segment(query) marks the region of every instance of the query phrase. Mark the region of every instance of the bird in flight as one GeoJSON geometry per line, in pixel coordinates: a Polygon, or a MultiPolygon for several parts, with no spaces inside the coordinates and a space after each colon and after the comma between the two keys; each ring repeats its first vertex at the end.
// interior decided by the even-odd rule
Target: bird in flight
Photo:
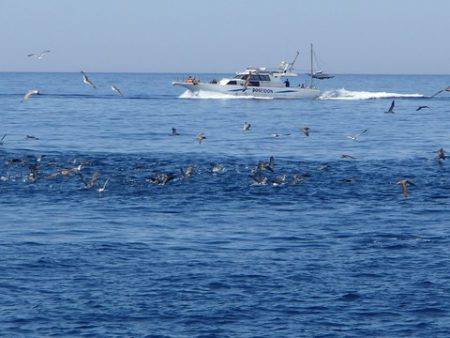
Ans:
{"type": "Polygon", "coordinates": [[[109,182],[109,178],[107,178],[105,182],[104,182],[102,186],[100,186],[97,190],[99,194],[103,193],[106,189],[106,187],[109,182]]]}
{"type": "Polygon", "coordinates": [[[7,135],[6,133],[5,133],[0,140],[0,146],[4,145],[5,142],[4,141],[7,135]]]}
{"type": "Polygon", "coordinates": [[[173,128],[172,126],[172,131],[170,135],[172,136],[176,136],[181,135],[177,132],[176,128],[173,128]]]}
{"type": "Polygon", "coordinates": [[[423,106],[419,106],[416,110],[417,111],[419,111],[423,109],[432,109],[428,106],[424,105],[423,106]]]}
{"type": "Polygon", "coordinates": [[[84,71],[81,71],[81,72],[83,75],[83,83],[85,83],[85,84],[90,86],[94,89],[96,89],[96,86],[94,84],[88,77],[84,71]]]}
{"type": "Polygon", "coordinates": [[[341,158],[348,159],[352,159],[352,160],[356,159],[356,158],[352,156],[347,154],[343,154],[342,156],[341,154],[341,158]]]}
{"type": "Polygon", "coordinates": [[[408,186],[411,185],[415,185],[411,180],[407,179],[402,179],[397,182],[397,185],[401,185],[402,187],[402,191],[404,198],[408,198],[408,186]]]}
{"type": "Polygon", "coordinates": [[[241,130],[245,131],[249,131],[251,127],[251,124],[247,122],[244,122],[243,129],[241,130]]]}
{"type": "Polygon", "coordinates": [[[393,100],[388,110],[389,111],[384,112],[387,113],[395,113],[394,110],[395,104],[395,100],[393,100]]]}
{"type": "Polygon", "coordinates": [[[113,85],[111,85],[111,90],[115,93],[120,96],[124,96],[123,95],[121,91],[117,86],[113,85]]]}
{"type": "Polygon", "coordinates": [[[355,135],[348,135],[347,138],[352,139],[350,140],[356,141],[358,140],[360,136],[366,133],[367,133],[368,130],[366,129],[361,132],[355,135]]]}
{"type": "Polygon", "coordinates": [[[39,93],[39,91],[35,89],[31,90],[29,90],[24,96],[22,100],[22,102],[23,102],[27,101],[30,97],[34,95],[38,95],[39,93]]]}
{"type": "Polygon", "coordinates": [[[39,53],[31,53],[26,56],[30,57],[34,57],[40,60],[44,58],[49,52],[50,54],[50,50],[45,50],[39,53]]]}

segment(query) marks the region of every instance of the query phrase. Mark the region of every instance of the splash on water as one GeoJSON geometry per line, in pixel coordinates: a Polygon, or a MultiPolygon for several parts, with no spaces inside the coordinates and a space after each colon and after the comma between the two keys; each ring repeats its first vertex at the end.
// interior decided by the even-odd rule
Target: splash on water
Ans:
{"type": "Polygon", "coordinates": [[[237,96],[229,94],[214,92],[201,90],[195,93],[189,90],[187,90],[179,96],[179,98],[186,99],[267,99],[274,99],[270,97],[263,97],[249,96],[251,95],[245,96],[237,96]]]}
{"type": "Polygon", "coordinates": [[[332,90],[323,92],[319,99],[326,100],[357,100],[380,99],[384,99],[407,98],[422,98],[425,96],[417,93],[411,94],[405,94],[385,92],[354,91],[347,90],[344,88],[336,90],[332,90]]]}

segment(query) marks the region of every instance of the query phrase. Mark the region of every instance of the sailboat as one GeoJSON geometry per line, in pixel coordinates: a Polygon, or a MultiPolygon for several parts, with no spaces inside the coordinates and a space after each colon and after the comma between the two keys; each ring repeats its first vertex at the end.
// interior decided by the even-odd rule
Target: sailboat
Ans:
{"type": "Polygon", "coordinates": [[[311,73],[309,74],[312,78],[321,80],[325,79],[329,79],[334,78],[334,75],[331,75],[322,71],[323,70],[315,71],[314,70],[314,60],[316,61],[316,65],[318,65],[317,57],[313,50],[313,46],[311,43],[311,73]]]}

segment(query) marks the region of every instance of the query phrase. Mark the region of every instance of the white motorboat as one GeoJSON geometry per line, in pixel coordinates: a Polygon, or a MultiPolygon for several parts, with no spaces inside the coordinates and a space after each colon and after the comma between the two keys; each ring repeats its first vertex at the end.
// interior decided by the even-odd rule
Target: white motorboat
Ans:
{"type": "Polygon", "coordinates": [[[190,76],[185,81],[176,81],[172,83],[175,86],[184,87],[195,95],[197,95],[201,92],[212,93],[217,93],[232,96],[261,98],[292,99],[313,99],[319,97],[321,93],[319,89],[314,86],[312,77],[309,85],[302,84],[294,85],[290,83],[289,78],[298,77],[298,74],[293,71],[293,67],[298,57],[299,51],[292,62],[282,61],[277,70],[268,70],[263,67],[248,67],[244,72],[239,72],[232,78],[224,78],[219,81],[213,80],[208,83],[204,83],[197,79],[190,76]]]}

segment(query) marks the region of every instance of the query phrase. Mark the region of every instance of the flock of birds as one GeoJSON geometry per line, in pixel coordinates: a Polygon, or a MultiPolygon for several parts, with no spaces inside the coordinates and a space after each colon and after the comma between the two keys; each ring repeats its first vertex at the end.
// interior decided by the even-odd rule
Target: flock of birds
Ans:
{"type": "MultiPolygon", "coordinates": [[[[68,177],[74,175],[78,176],[83,185],[84,189],[96,189],[100,195],[105,192],[110,179],[107,176],[102,183],[98,182],[101,176],[99,172],[95,172],[87,179],[82,172],[84,168],[84,164],[80,164],[70,168],[60,168],[46,176],[49,180],[59,177],[68,177]]],[[[260,161],[251,171],[251,178],[254,185],[266,185],[270,184],[277,186],[285,184],[287,179],[286,175],[280,175],[270,179],[263,173],[266,171],[274,173],[275,169],[275,162],[273,157],[269,157],[269,161],[260,161]]],[[[158,185],[165,185],[179,176],[170,172],[160,172],[146,179],[147,182],[158,185]]],[[[29,171],[26,177],[26,181],[30,183],[35,183],[40,175],[40,171],[42,156],[35,158],[34,162],[28,165],[29,171]]],[[[401,185],[403,197],[407,198],[409,194],[408,186],[415,184],[410,178],[398,179],[397,185],[401,185]]],[[[180,177],[183,178],[191,177],[195,171],[193,165],[189,165],[186,169],[180,169],[180,177]]],[[[82,77],[82,82],[95,90],[97,87],[84,71],[81,71],[82,77]]],[[[50,53],[50,50],[46,50],[39,53],[34,53],[28,54],[28,57],[33,57],[40,60],[50,53]]],[[[437,150],[437,159],[440,163],[448,158],[443,148],[437,150]]],[[[347,135],[347,138],[354,141],[358,141],[360,137],[367,133],[367,128],[359,133],[352,135],[347,135]]],[[[22,100],[24,102],[34,95],[39,95],[38,89],[32,89],[25,94],[22,100]]],[[[305,175],[298,174],[294,174],[292,178],[292,184],[298,184],[304,180],[305,175]]],[[[211,172],[216,174],[225,170],[221,164],[212,164],[211,172]]],[[[196,141],[200,144],[208,138],[201,132],[195,136],[196,141]]],[[[311,130],[309,126],[304,126],[300,130],[306,137],[310,136],[311,130]]],[[[250,132],[252,125],[248,122],[244,122],[242,129],[243,132],[250,132]]],[[[111,85],[111,90],[118,95],[123,96],[121,90],[115,85],[111,85]]],[[[395,104],[395,100],[393,100],[389,108],[385,113],[394,114],[395,104]]],[[[341,159],[355,160],[356,158],[348,154],[342,154],[341,159]]],[[[19,159],[13,159],[6,162],[11,165],[24,162],[19,159]]],[[[425,109],[431,109],[428,105],[417,106],[416,112],[425,109]]],[[[173,127],[170,136],[178,136],[181,134],[173,127]]],[[[0,140],[0,146],[4,145],[7,134],[4,134],[0,140]]],[[[38,139],[37,137],[27,134],[26,139],[38,139]]],[[[318,169],[322,171],[327,169],[327,165],[323,165],[318,169]]],[[[279,133],[273,133],[271,137],[280,137],[279,133]]],[[[0,180],[4,181],[8,178],[1,176],[0,180]]]]}

